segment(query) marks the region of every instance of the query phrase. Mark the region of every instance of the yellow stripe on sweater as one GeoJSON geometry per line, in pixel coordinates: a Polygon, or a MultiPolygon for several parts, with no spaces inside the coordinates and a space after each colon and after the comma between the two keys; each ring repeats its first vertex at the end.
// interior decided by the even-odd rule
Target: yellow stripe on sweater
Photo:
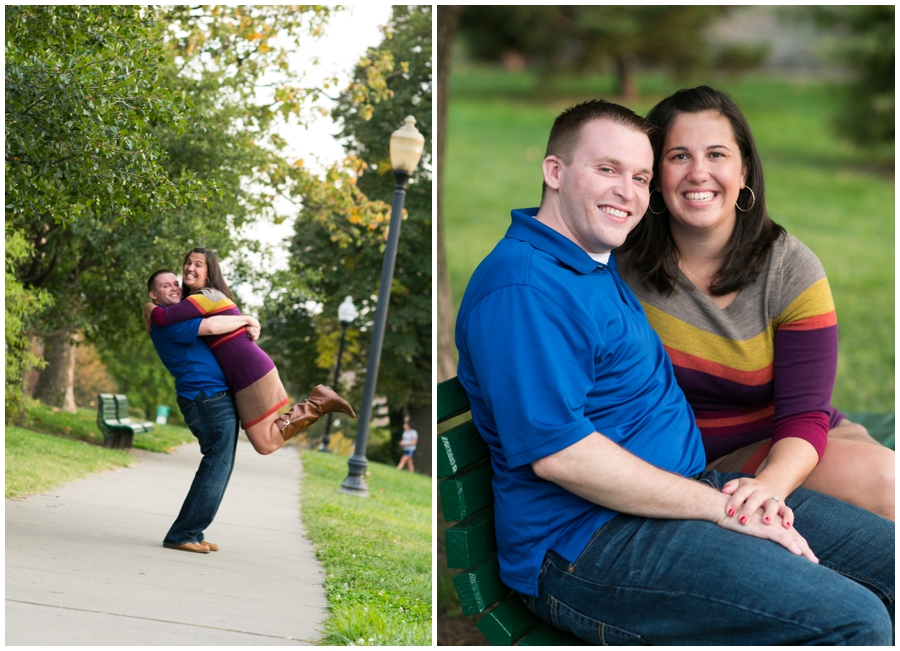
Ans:
{"type": "Polygon", "coordinates": [[[218,312],[235,307],[235,303],[227,297],[217,301],[212,301],[202,294],[198,293],[190,296],[189,298],[203,314],[208,314],[212,312],[218,312]]]}
{"type": "Polygon", "coordinates": [[[700,329],[684,322],[646,303],[642,303],[651,326],[659,335],[665,346],[715,363],[742,371],[759,371],[772,364],[774,353],[773,326],[771,322],[766,330],[750,339],[742,341],[732,340],[700,329]]]}
{"type": "Polygon", "coordinates": [[[834,303],[827,278],[823,278],[811,285],[789,304],[775,320],[776,327],[781,324],[788,323],[801,320],[835,311],[834,303]]]}

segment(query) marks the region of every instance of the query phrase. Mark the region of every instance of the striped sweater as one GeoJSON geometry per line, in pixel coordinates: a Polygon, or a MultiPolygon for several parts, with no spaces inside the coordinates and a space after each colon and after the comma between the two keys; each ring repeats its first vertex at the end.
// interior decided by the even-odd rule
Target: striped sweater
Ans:
{"type": "Polygon", "coordinates": [[[820,261],[802,242],[790,235],[777,239],[755,283],[743,289],[728,307],[721,309],[682,274],[679,279],[692,288],[679,287],[667,297],[635,280],[624,254],[620,260],[621,274],[640,300],[652,326],[659,335],[672,362],[676,377],[692,408],[702,434],[708,462],[757,441],[772,438],[773,442],[789,437],[802,438],[814,446],[820,458],[825,449],[828,431],[844,418],[830,403],[836,373],[838,333],[835,311],[829,285],[820,261]]]}

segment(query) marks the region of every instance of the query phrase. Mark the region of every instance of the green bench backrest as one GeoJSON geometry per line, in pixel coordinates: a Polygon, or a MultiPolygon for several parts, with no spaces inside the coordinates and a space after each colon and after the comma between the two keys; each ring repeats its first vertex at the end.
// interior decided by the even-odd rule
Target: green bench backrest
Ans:
{"type": "Polygon", "coordinates": [[[117,407],[113,394],[101,393],[98,397],[100,404],[99,412],[101,419],[105,422],[113,424],[118,424],[117,407]]]}
{"type": "MultiPolygon", "coordinates": [[[[443,516],[446,521],[457,523],[445,531],[447,561],[450,568],[465,570],[453,579],[463,612],[467,615],[486,613],[476,625],[492,645],[583,645],[582,641],[544,623],[526,608],[520,597],[503,584],[500,578],[494,529],[492,480],[493,474],[488,449],[468,415],[452,428],[438,435],[438,458],[437,469],[443,516]]],[[[444,423],[470,412],[468,399],[457,378],[438,384],[438,424],[444,423]]]]}
{"type": "Polygon", "coordinates": [[[129,423],[131,419],[129,418],[127,396],[123,394],[116,394],[114,397],[119,421],[125,423],[129,423]]]}

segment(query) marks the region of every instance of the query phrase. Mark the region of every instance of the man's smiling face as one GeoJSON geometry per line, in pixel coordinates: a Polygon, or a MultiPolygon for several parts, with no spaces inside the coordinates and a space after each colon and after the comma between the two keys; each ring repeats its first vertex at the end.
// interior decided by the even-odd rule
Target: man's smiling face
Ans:
{"type": "Polygon", "coordinates": [[[155,280],[155,291],[150,291],[150,296],[153,301],[160,305],[165,306],[173,305],[181,302],[181,289],[177,277],[172,273],[159,274],[155,280]]]}
{"type": "Polygon", "coordinates": [[[624,243],[626,237],[642,218],[648,206],[653,163],[653,153],[647,134],[607,119],[598,119],[583,125],[575,148],[568,163],[558,156],[558,176],[553,184],[559,191],[560,211],[556,229],[590,253],[606,253],[624,243]]]}

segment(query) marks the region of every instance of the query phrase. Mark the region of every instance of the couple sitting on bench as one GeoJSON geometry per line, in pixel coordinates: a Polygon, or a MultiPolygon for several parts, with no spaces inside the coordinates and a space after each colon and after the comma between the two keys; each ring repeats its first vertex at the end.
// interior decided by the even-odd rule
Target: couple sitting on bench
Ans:
{"type": "Polygon", "coordinates": [[[596,100],[566,110],[554,123],[543,165],[544,191],[540,208],[513,211],[509,232],[474,273],[457,317],[458,377],[470,400],[473,420],[490,451],[493,469],[494,515],[501,577],[542,620],[594,644],[893,644],[894,607],[893,454],[829,405],[837,360],[837,327],[828,282],[816,257],[766,215],[762,168],[746,119],[725,94],[703,87],[679,92],[659,104],[645,120],[623,107],[596,100]]]}

